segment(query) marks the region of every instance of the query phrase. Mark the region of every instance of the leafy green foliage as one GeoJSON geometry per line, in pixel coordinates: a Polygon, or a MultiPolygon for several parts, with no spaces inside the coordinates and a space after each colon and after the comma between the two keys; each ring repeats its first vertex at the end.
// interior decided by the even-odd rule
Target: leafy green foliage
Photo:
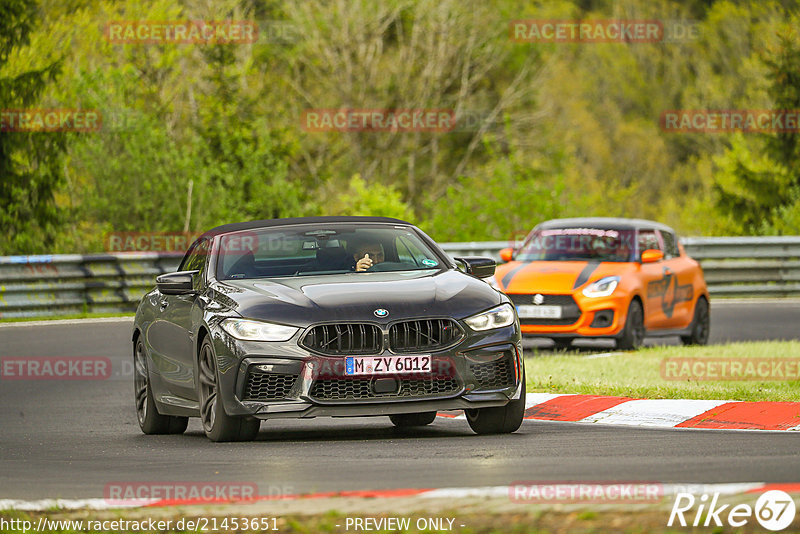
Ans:
{"type": "MultiPolygon", "coordinates": [[[[64,133],[51,133],[13,131],[0,133],[0,229],[0,251],[29,252],[53,243],[53,229],[59,220],[59,211],[54,201],[54,192],[61,181],[60,160],[66,141],[64,133]]],[[[11,64],[30,43],[30,35],[36,22],[37,5],[29,0],[5,0],[0,7],[0,110],[11,110],[31,107],[37,103],[49,83],[54,82],[61,66],[60,60],[47,59],[39,64],[29,65],[23,70],[11,64]]]]}
{"type": "Polygon", "coordinates": [[[658,126],[661,112],[678,109],[800,109],[800,43],[795,30],[800,19],[795,4],[770,0],[764,2],[628,0],[613,3],[566,0],[527,3],[503,0],[489,4],[475,0],[277,0],[112,0],[6,0],[0,4],[0,109],[47,107],[97,109],[103,114],[102,130],[85,134],[1,132],[0,137],[0,254],[100,251],[103,233],[111,231],[199,231],[221,223],[250,219],[331,214],[388,215],[416,222],[437,240],[511,240],[546,218],[581,215],[646,217],[661,220],[688,234],[800,233],[800,144],[796,133],[758,135],[664,133],[658,126]],[[509,38],[509,21],[520,19],[618,19],[673,21],[691,28],[692,36],[653,43],[518,43],[509,38]],[[254,44],[113,44],[102,33],[108,21],[227,20],[256,20],[261,36],[254,44]],[[459,120],[453,131],[307,131],[302,124],[303,111],[321,108],[454,110],[459,120]]]}
{"type": "MultiPolygon", "coordinates": [[[[800,233],[799,217],[800,172],[796,165],[800,159],[800,135],[792,130],[754,136],[748,144],[741,135],[734,136],[730,148],[721,156],[716,159],[719,169],[716,178],[715,188],[718,194],[717,205],[728,220],[727,228],[738,234],[755,233],[800,233]]],[[[800,111],[800,39],[791,27],[784,27],[778,34],[778,41],[763,58],[768,71],[769,91],[775,110],[800,111]]]]}
{"type": "Polygon", "coordinates": [[[378,216],[389,217],[410,221],[415,221],[412,209],[404,202],[400,193],[395,187],[376,184],[369,186],[359,174],[355,174],[350,179],[347,187],[337,195],[331,195],[335,200],[331,203],[326,205],[325,214],[332,215],[378,216]]]}
{"type": "Polygon", "coordinates": [[[733,138],[732,147],[714,161],[719,169],[715,177],[715,186],[718,196],[717,205],[729,215],[728,229],[736,234],[756,233],[766,224],[770,222],[773,209],[784,204],[786,197],[790,194],[791,176],[787,169],[770,158],[763,149],[751,150],[740,133],[733,138]]]}

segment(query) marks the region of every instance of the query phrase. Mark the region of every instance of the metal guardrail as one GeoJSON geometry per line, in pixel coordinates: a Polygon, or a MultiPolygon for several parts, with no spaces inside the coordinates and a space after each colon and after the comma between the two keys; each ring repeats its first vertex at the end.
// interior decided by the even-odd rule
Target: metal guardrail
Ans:
{"type": "MultiPolygon", "coordinates": [[[[180,260],[180,255],[152,253],[119,253],[117,254],[21,256],[0,257],[0,318],[34,317],[87,312],[117,313],[134,311],[141,296],[153,287],[155,276],[176,270],[180,260]]],[[[715,296],[781,297],[800,296],[800,236],[785,237],[709,237],[687,238],[681,240],[688,254],[701,262],[711,294],[715,296]]],[[[442,247],[452,256],[465,255],[489,256],[499,260],[499,250],[510,245],[507,241],[446,243],[442,247]]]]}
{"type": "MultiPolygon", "coordinates": [[[[686,252],[701,263],[711,296],[768,297],[800,296],[800,236],[759,237],[696,237],[680,239],[686,252]]],[[[452,256],[463,255],[489,255],[499,261],[499,249],[513,245],[507,241],[447,243],[441,246],[452,256]]]]}
{"type": "Polygon", "coordinates": [[[120,253],[116,254],[19,256],[0,257],[0,318],[37,317],[87,312],[118,313],[134,311],[141,296],[154,287],[154,276],[176,270],[182,256],[151,253],[120,253]]]}

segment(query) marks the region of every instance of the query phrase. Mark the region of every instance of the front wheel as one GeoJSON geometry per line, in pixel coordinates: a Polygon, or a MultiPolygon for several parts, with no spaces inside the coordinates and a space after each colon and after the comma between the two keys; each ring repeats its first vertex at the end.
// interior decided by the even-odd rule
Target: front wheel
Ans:
{"type": "Polygon", "coordinates": [[[691,327],[691,334],[688,336],[681,336],[681,340],[684,345],[707,345],[710,332],[710,315],[708,302],[704,297],[700,297],[696,303],[694,316],[691,327]]]}
{"type": "Polygon", "coordinates": [[[216,442],[239,441],[251,441],[257,436],[261,422],[254,418],[243,416],[230,416],[225,411],[219,394],[217,376],[216,360],[212,344],[209,338],[205,338],[200,348],[198,395],[200,402],[200,410],[201,420],[205,434],[212,441],[216,442]]]}
{"type": "Polygon", "coordinates": [[[405,414],[394,414],[389,416],[392,423],[396,426],[401,428],[423,426],[431,424],[436,419],[437,412],[433,411],[434,412],[413,413],[405,414]]]}
{"type": "Polygon", "coordinates": [[[182,434],[188,426],[188,417],[172,416],[163,415],[158,412],[154,399],[150,383],[142,337],[138,337],[134,346],[134,384],[136,409],[139,426],[144,434],[182,434]]]}
{"type": "Polygon", "coordinates": [[[522,391],[519,399],[513,400],[504,406],[496,407],[473,409],[465,410],[467,421],[473,431],[477,434],[493,434],[510,433],[514,432],[520,428],[524,415],[526,398],[525,387],[525,375],[523,372],[522,383],[522,391]]]}
{"type": "Polygon", "coordinates": [[[622,334],[617,340],[617,348],[624,350],[636,350],[642,345],[645,334],[643,309],[641,303],[637,300],[632,300],[629,306],[626,322],[622,334]]]}

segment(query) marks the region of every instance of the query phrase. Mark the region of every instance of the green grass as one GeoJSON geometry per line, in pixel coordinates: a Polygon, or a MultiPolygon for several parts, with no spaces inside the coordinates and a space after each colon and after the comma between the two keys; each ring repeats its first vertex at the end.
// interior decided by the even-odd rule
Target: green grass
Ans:
{"type": "Polygon", "coordinates": [[[50,320],[84,319],[93,318],[126,317],[134,318],[134,313],[130,312],[126,313],[121,313],[87,312],[85,313],[78,313],[58,315],[34,317],[4,318],[0,318],[0,324],[6,323],[17,322],[45,321],[50,320]]]}
{"type": "Polygon", "coordinates": [[[796,341],[780,342],[757,342],[697,347],[672,346],[647,348],[634,352],[625,352],[602,358],[590,358],[585,354],[571,352],[552,355],[542,355],[526,358],[527,392],[538,392],[609,395],[644,398],[677,398],[755,401],[800,401],[800,381],[761,381],[743,380],[729,381],[667,380],[661,376],[662,362],[665,358],[789,358],[800,359],[800,342],[796,341]]]}

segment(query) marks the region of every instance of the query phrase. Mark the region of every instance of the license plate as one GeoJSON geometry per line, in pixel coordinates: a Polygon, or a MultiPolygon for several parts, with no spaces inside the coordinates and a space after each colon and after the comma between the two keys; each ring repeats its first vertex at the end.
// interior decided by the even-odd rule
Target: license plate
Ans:
{"type": "Polygon", "coordinates": [[[544,319],[560,319],[562,316],[562,310],[561,306],[533,305],[521,305],[517,307],[518,315],[521,319],[531,318],[544,319]]]}
{"type": "Polygon", "coordinates": [[[415,356],[398,356],[352,357],[346,357],[346,361],[345,374],[349,376],[362,375],[380,375],[410,373],[431,373],[431,357],[428,355],[417,355],[415,356]]]}

